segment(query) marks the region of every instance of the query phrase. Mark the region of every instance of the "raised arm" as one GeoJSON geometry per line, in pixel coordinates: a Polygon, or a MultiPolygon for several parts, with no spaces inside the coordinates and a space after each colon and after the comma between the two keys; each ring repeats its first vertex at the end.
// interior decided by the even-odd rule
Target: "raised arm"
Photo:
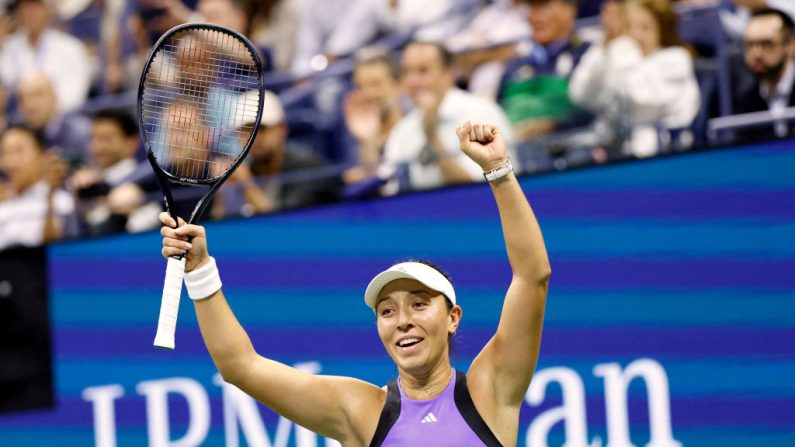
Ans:
{"type": "MultiPolygon", "coordinates": [[[[525,196],[514,174],[510,174],[490,183],[499,211],[508,256],[513,273],[512,280],[504,301],[501,317],[496,333],[472,363],[470,374],[474,388],[485,389],[490,388],[491,393],[483,393],[493,397],[493,403],[499,407],[506,406],[519,407],[529,384],[538,358],[548,284],[551,270],[540,228],[525,196]]],[[[507,162],[506,149],[498,128],[487,125],[471,125],[467,123],[457,129],[462,150],[482,167],[485,172],[504,166],[507,162]]]]}
{"type": "MultiPolygon", "coordinates": [[[[385,392],[373,385],[350,378],[312,375],[258,355],[253,346],[249,337],[232,312],[220,288],[206,298],[194,301],[197,317],[205,344],[218,370],[225,381],[234,385],[283,416],[311,430],[349,445],[366,445],[373,433],[385,398],[385,392]]],[[[162,213],[163,255],[167,257],[187,253],[186,264],[186,274],[208,266],[211,261],[207,251],[205,230],[201,226],[181,224],[175,231],[175,221],[166,213],[162,213]]]]}

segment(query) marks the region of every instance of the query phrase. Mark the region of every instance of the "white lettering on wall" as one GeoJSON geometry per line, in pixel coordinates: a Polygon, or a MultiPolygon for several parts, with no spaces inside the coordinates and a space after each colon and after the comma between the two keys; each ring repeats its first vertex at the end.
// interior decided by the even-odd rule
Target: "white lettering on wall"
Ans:
{"type": "Polygon", "coordinates": [[[642,378],[645,382],[648,399],[650,423],[650,440],[646,447],[681,447],[681,443],[673,438],[671,422],[668,376],[661,364],[652,359],[644,358],[633,361],[623,370],[618,363],[612,363],[600,364],[594,367],[593,371],[596,376],[604,378],[605,400],[607,415],[607,425],[608,443],[606,447],[634,447],[630,440],[629,417],[627,402],[627,390],[631,381],[636,378],[642,378]]]}
{"type": "Polygon", "coordinates": [[[146,398],[147,423],[149,434],[149,447],[195,447],[200,446],[207,436],[210,426],[210,418],[209,401],[206,392],[200,383],[192,379],[186,378],[171,378],[167,379],[140,382],[136,388],[137,392],[146,398]],[[168,401],[168,393],[178,394],[185,398],[188,405],[188,429],[184,436],[177,440],[170,440],[168,401]]]}
{"type": "Polygon", "coordinates": [[[240,447],[238,425],[241,429],[247,445],[251,447],[273,447],[267,435],[265,426],[258,409],[256,401],[233,385],[223,381],[220,374],[216,374],[213,379],[214,383],[222,388],[223,412],[225,436],[225,447],[240,447]]]}
{"type": "MultiPolygon", "coordinates": [[[[246,445],[253,447],[287,447],[293,427],[295,427],[295,447],[318,447],[317,435],[303,427],[296,425],[285,417],[280,417],[276,427],[274,443],[268,437],[267,430],[260,413],[256,401],[236,387],[224,381],[218,373],[213,378],[214,383],[222,388],[222,394],[224,418],[225,440],[225,447],[239,447],[240,443],[238,427],[239,425],[245,439],[246,445]]],[[[311,374],[317,374],[322,370],[319,362],[307,362],[294,365],[295,368],[311,374]]],[[[326,439],[325,446],[330,447],[342,447],[336,440],[326,439]]]]}
{"type": "Polygon", "coordinates": [[[124,390],[122,386],[118,384],[113,384],[109,385],[85,388],[82,393],[82,398],[87,401],[92,402],[95,442],[96,447],[116,447],[116,438],[115,411],[114,401],[124,395],[124,390]]]}
{"type": "MultiPolygon", "coordinates": [[[[650,422],[650,439],[646,447],[681,447],[681,443],[674,439],[671,421],[669,384],[667,375],[662,365],[654,360],[642,357],[623,368],[617,363],[598,364],[593,369],[594,376],[603,378],[607,425],[607,447],[634,447],[631,441],[627,397],[629,385],[636,378],[643,379],[646,388],[650,422]]],[[[145,397],[149,447],[188,447],[201,446],[206,439],[210,428],[210,408],[207,392],[200,383],[191,378],[177,377],[139,382],[136,391],[145,397]],[[187,401],[188,413],[188,429],[180,439],[171,440],[168,401],[169,394],[176,394],[187,401]]],[[[553,382],[560,385],[562,392],[562,405],[547,410],[534,417],[527,429],[525,440],[526,446],[547,447],[550,431],[558,424],[562,424],[565,432],[565,447],[601,447],[603,441],[598,437],[588,438],[585,388],[581,377],[575,370],[565,367],[551,367],[540,370],[536,373],[525,397],[526,404],[536,407],[545,402],[547,389],[553,382]]],[[[226,447],[240,447],[242,434],[246,445],[254,447],[288,447],[292,435],[295,447],[341,447],[340,443],[331,439],[318,439],[318,435],[282,417],[278,421],[272,439],[262,418],[259,404],[237,388],[225,382],[217,373],[212,380],[221,389],[226,447]]],[[[95,442],[96,447],[117,447],[115,402],[126,393],[120,383],[84,388],[82,398],[92,404],[95,442]]],[[[321,372],[321,365],[317,362],[305,362],[293,366],[312,375],[321,372]]]]}
{"type": "Polygon", "coordinates": [[[544,447],[548,445],[548,434],[552,427],[560,422],[563,422],[565,431],[566,447],[588,447],[584,386],[580,377],[574,370],[563,367],[553,367],[538,371],[534,376],[525,398],[526,402],[532,406],[539,406],[544,400],[547,387],[553,381],[560,384],[562,391],[562,405],[542,413],[533,420],[528,429],[526,439],[526,446],[544,447]]]}

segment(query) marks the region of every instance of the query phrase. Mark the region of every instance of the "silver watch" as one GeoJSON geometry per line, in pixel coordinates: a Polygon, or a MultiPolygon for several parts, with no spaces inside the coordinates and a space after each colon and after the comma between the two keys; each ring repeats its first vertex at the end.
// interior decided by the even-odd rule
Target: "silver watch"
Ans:
{"type": "Polygon", "coordinates": [[[508,163],[498,168],[488,171],[483,174],[485,178],[488,182],[493,182],[504,177],[510,173],[514,171],[510,158],[506,158],[508,163]]]}

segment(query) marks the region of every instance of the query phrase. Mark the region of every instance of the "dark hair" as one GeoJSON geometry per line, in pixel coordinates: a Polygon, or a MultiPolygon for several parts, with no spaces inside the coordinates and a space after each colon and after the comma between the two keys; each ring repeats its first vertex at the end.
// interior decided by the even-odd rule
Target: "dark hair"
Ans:
{"type": "Polygon", "coordinates": [[[251,10],[251,3],[254,3],[247,0],[230,0],[230,2],[234,8],[235,8],[246,13],[247,14],[249,14],[251,10]]]}
{"type": "Polygon", "coordinates": [[[776,16],[780,18],[782,22],[782,29],[784,32],[786,38],[792,38],[795,33],[795,20],[788,14],[778,9],[767,7],[753,10],[751,14],[751,18],[772,16],[776,16]]]}
{"type": "Polygon", "coordinates": [[[433,47],[437,50],[439,57],[441,63],[444,68],[452,68],[454,61],[454,56],[444,44],[435,41],[415,39],[410,42],[406,47],[407,48],[413,45],[429,46],[433,47]]]}
{"type": "Polygon", "coordinates": [[[45,3],[45,1],[43,0],[12,0],[6,4],[6,11],[9,13],[15,13],[20,4],[27,2],[34,3],[45,3]]]}
{"type": "Polygon", "coordinates": [[[399,68],[395,60],[387,50],[376,46],[369,46],[359,49],[354,55],[355,66],[354,70],[360,66],[374,64],[382,64],[387,66],[390,74],[394,80],[399,79],[399,68]]]}
{"type": "Polygon", "coordinates": [[[37,147],[41,151],[47,150],[47,144],[42,131],[33,129],[29,127],[22,124],[12,124],[5,129],[2,134],[3,135],[10,131],[15,131],[13,130],[24,132],[32,137],[37,147]]]}
{"type": "Polygon", "coordinates": [[[122,131],[126,137],[134,137],[138,135],[138,127],[136,121],[132,116],[132,115],[124,111],[113,109],[106,109],[96,112],[93,116],[93,121],[106,120],[114,122],[122,131]]]}

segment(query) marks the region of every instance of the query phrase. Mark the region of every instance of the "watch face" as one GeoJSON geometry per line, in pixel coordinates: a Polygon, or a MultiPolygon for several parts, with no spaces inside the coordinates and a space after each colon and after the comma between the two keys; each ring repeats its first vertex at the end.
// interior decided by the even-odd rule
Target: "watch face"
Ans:
{"type": "Polygon", "coordinates": [[[514,170],[511,161],[509,157],[507,160],[507,164],[501,167],[486,173],[484,173],[485,178],[490,182],[494,181],[505,176],[514,170]]]}

